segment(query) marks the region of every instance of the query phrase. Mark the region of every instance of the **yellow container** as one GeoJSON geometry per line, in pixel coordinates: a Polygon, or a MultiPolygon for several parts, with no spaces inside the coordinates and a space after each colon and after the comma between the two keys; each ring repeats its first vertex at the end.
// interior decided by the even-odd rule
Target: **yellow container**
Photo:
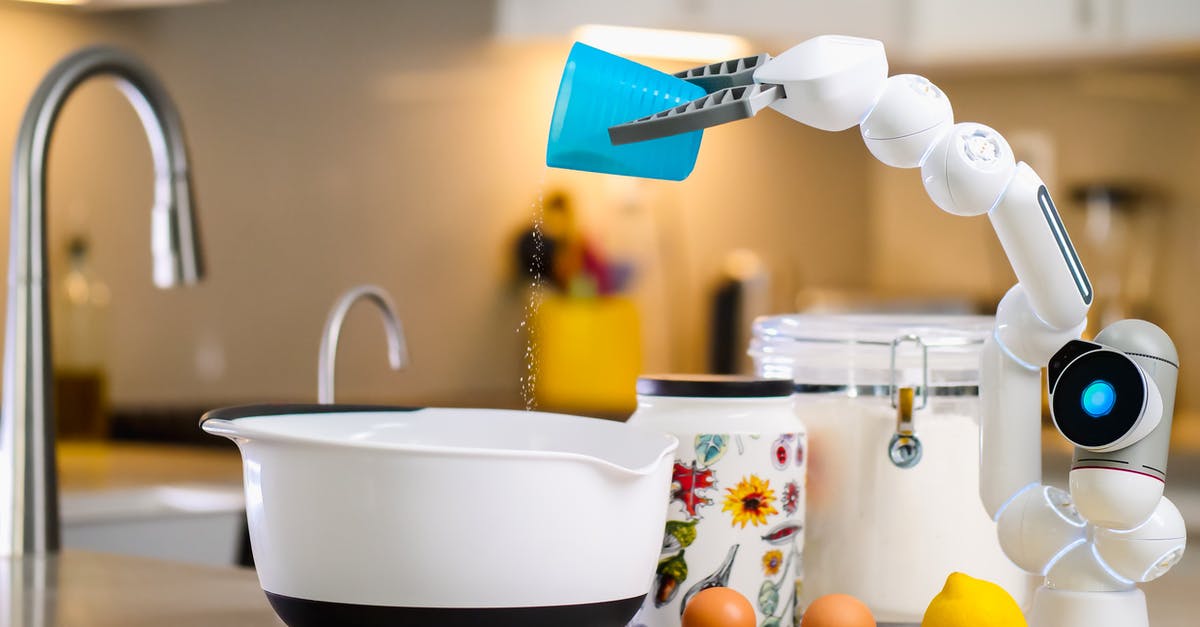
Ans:
{"type": "Polygon", "coordinates": [[[534,315],[534,335],[536,346],[536,380],[534,395],[540,407],[584,413],[631,413],[636,407],[636,383],[642,364],[640,323],[637,307],[630,298],[615,296],[584,298],[571,298],[558,295],[546,295],[534,315]]]}

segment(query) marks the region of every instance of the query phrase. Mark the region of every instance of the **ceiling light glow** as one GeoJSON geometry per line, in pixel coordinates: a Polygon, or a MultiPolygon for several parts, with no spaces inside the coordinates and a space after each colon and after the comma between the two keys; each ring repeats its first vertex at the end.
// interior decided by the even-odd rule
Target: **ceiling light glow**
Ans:
{"type": "Polygon", "coordinates": [[[656,58],[689,61],[709,62],[743,57],[752,54],[750,43],[745,39],[734,35],[590,24],[575,28],[572,34],[576,40],[600,49],[623,56],[656,58]]]}

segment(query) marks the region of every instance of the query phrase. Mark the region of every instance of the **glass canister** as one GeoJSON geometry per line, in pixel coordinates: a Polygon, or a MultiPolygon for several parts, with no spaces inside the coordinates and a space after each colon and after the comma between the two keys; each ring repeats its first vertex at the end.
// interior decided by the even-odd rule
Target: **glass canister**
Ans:
{"type": "Polygon", "coordinates": [[[979,366],[983,340],[993,331],[993,318],[978,316],[903,317],[879,315],[791,315],[758,319],[750,351],[760,376],[794,379],[797,414],[809,429],[810,449],[805,578],[801,605],[828,593],[848,593],[867,603],[880,623],[920,623],[925,609],[955,570],[1000,584],[1024,607],[1033,581],[1002,555],[995,527],[979,498],[979,366]]]}
{"type": "Polygon", "coordinates": [[[745,596],[755,608],[758,625],[793,627],[802,570],[805,508],[806,430],[792,407],[792,380],[726,376],[683,375],[642,377],[638,381],[638,409],[628,422],[677,435],[681,444],[675,461],[662,552],[652,588],[632,627],[679,627],[686,603],[699,592],[713,586],[731,587],[745,596]]]}

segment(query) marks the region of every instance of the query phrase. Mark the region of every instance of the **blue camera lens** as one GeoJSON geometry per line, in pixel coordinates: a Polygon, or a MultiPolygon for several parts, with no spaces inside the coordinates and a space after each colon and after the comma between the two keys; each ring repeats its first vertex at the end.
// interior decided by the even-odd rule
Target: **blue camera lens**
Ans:
{"type": "Polygon", "coordinates": [[[1098,418],[1108,415],[1112,410],[1116,401],[1116,393],[1114,387],[1107,381],[1098,379],[1085,386],[1081,398],[1081,404],[1085,413],[1094,418],[1098,418]]]}

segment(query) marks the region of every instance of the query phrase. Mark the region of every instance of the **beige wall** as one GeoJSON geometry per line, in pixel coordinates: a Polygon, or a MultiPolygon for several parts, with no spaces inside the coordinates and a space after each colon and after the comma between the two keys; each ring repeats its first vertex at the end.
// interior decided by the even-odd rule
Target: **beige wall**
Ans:
{"type": "Polygon", "coordinates": [[[400,376],[386,371],[378,323],[365,310],[352,313],[342,344],[339,391],[341,400],[516,405],[523,339],[516,333],[526,297],[509,283],[511,238],[531,217],[530,203],[544,186],[564,186],[576,192],[597,229],[628,242],[644,263],[641,290],[649,370],[696,370],[705,367],[707,292],[724,252],[741,246],[759,250],[781,282],[776,309],[790,308],[788,295],[799,284],[865,286],[867,202],[859,140],[854,133],[824,134],[774,117],[709,132],[695,175],[684,183],[644,182],[554,171],[544,167],[545,132],[568,41],[502,46],[491,41],[491,2],[338,2],[261,0],[99,16],[0,2],[0,69],[7,77],[0,99],[0,146],[10,146],[22,106],[40,74],[71,47],[93,41],[115,41],[139,52],[158,70],[181,108],[191,143],[202,229],[211,272],[206,285],[181,292],[157,292],[148,283],[149,163],[136,119],[110,87],[85,86],[63,115],[51,165],[51,235],[56,242],[81,227],[93,233],[97,269],[113,289],[108,365],[115,402],[125,404],[313,399],[318,336],[328,307],[339,292],[359,282],[377,282],[393,292],[407,328],[413,364],[400,376]]]}

